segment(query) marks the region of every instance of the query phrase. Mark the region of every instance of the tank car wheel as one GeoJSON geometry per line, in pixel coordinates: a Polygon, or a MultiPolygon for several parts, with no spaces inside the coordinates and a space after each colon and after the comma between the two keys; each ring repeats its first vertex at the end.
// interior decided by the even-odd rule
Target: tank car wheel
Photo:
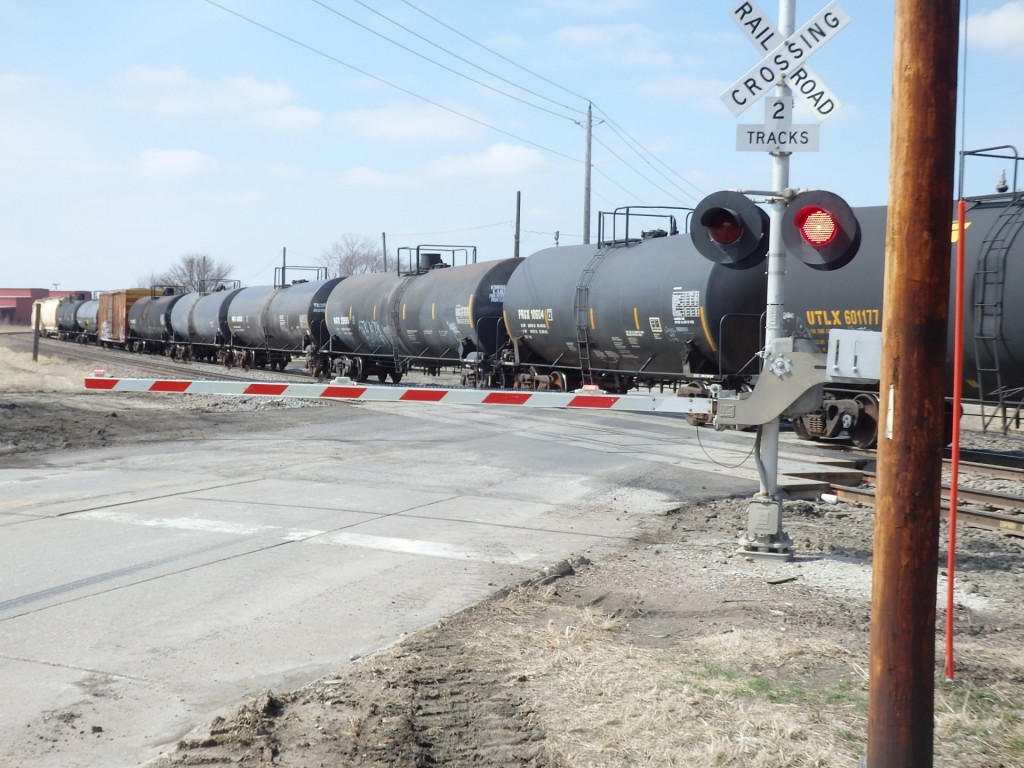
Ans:
{"type": "Polygon", "coordinates": [[[879,404],[877,396],[873,394],[859,394],[854,399],[860,407],[856,422],[847,431],[854,446],[864,449],[870,449],[876,445],[879,413],[879,404]]]}
{"type": "Polygon", "coordinates": [[[403,375],[401,372],[396,371],[389,374],[392,383],[397,384],[401,382],[403,375]]]}
{"type": "Polygon", "coordinates": [[[368,378],[368,373],[364,369],[362,358],[354,358],[352,365],[352,370],[350,377],[357,382],[365,382],[368,378]]]}
{"type": "Polygon", "coordinates": [[[799,439],[810,441],[819,441],[819,436],[810,432],[803,417],[795,417],[791,422],[794,432],[799,439]]]}
{"type": "Polygon", "coordinates": [[[376,375],[378,382],[382,384],[386,382],[388,375],[386,372],[378,372],[376,375]]]}
{"type": "Polygon", "coordinates": [[[568,391],[568,383],[565,374],[560,371],[555,371],[550,376],[550,389],[557,391],[564,392],[568,391]]]}

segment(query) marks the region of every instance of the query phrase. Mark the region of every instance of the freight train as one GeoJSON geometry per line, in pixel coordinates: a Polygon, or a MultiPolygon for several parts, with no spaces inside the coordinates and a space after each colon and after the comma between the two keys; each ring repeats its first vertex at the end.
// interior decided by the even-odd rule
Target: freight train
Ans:
{"type": "MultiPolygon", "coordinates": [[[[688,210],[624,208],[600,216],[597,243],[544,249],[526,258],[477,262],[458,247],[424,246],[406,250],[392,271],[279,286],[235,287],[204,294],[163,290],[110,292],[91,299],[64,302],[48,314],[60,336],[162,353],[181,359],[212,359],[231,365],[282,368],[300,356],[312,375],[399,382],[409,370],[458,370],[466,387],[572,390],[586,384],[614,392],[657,387],[700,393],[716,385],[741,391],[754,385],[760,367],[766,300],[765,249],[740,262],[704,259],[679,222],[690,223],[688,210]]],[[[1024,280],[1024,198],[1017,192],[972,199],[968,208],[965,319],[965,396],[1018,416],[1024,390],[1024,303],[1012,300],[1024,280]]],[[[852,261],[834,270],[789,264],[785,280],[786,321],[793,336],[822,349],[831,328],[881,330],[886,208],[854,208],[860,228],[860,247],[852,261]]],[[[793,422],[798,435],[814,439],[848,436],[858,445],[874,444],[878,412],[878,392],[866,387],[828,390],[822,408],[793,422]]]]}

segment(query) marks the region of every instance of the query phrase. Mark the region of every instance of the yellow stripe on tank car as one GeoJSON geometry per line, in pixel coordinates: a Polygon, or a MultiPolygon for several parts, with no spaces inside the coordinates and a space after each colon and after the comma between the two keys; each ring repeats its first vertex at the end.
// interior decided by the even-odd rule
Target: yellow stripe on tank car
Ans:
{"type": "MultiPolygon", "coordinates": [[[[959,220],[952,220],[951,243],[956,244],[959,239],[959,220]]],[[[966,234],[966,230],[971,226],[972,222],[968,221],[965,221],[964,229],[966,234]]]]}
{"type": "MultiPolygon", "coordinates": [[[[470,328],[476,327],[475,326],[473,315],[473,307],[475,296],[475,294],[470,294],[468,302],[468,320],[470,328]]],[[[507,326],[507,320],[506,322],[506,328],[507,326]]]]}
{"type": "Polygon", "coordinates": [[[351,323],[354,319],[354,315],[353,308],[351,305],[348,312],[348,318],[351,323]]]}
{"type": "Polygon", "coordinates": [[[712,352],[717,352],[717,347],[713,340],[711,333],[708,326],[705,312],[705,308],[701,305],[700,310],[700,315],[701,323],[708,345],[712,352]]]}
{"type": "Polygon", "coordinates": [[[436,320],[436,303],[432,303],[431,310],[431,321],[436,320]]]}
{"type": "Polygon", "coordinates": [[[403,322],[406,320],[406,306],[403,302],[402,307],[402,309],[401,318],[403,322]]]}
{"type": "Polygon", "coordinates": [[[593,307],[590,307],[589,310],[590,330],[596,330],[596,326],[594,316],[594,312],[593,307]]]}
{"type": "Polygon", "coordinates": [[[634,320],[635,328],[638,332],[640,330],[640,326],[638,314],[638,308],[634,306],[633,311],[633,316],[634,320]]]}
{"type": "Polygon", "coordinates": [[[377,317],[377,305],[375,304],[373,308],[373,313],[372,318],[374,322],[376,321],[377,317]]]}

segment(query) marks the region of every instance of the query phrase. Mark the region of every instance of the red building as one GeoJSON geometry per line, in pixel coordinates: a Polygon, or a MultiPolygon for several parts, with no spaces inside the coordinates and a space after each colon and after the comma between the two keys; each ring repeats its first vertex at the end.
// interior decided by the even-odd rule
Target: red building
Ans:
{"type": "Polygon", "coordinates": [[[32,325],[32,304],[36,299],[54,297],[76,296],[81,295],[87,298],[92,296],[92,291],[68,291],[33,288],[0,288],[0,324],[32,325]]]}

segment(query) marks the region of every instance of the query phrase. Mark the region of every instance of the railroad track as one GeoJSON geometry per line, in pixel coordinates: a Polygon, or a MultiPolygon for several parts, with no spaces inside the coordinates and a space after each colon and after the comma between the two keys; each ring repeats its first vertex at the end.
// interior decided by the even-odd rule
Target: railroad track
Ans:
{"type": "MultiPolygon", "coordinates": [[[[97,369],[112,371],[130,370],[126,378],[195,379],[233,381],[280,381],[298,380],[302,382],[312,381],[307,371],[294,363],[282,371],[273,371],[256,368],[251,369],[227,368],[223,365],[192,360],[186,362],[176,361],[158,354],[135,353],[92,345],[82,345],[50,338],[39,338],[39,356],[55,357],[74,362],[83,361],[83,375],[97,369]]],[[[457,377],[453,375],[433,375],[412,371],[405,376],[401,385],[384,384],[380,386],[406,386],[410,384],[424,387],[457,386],[457,377]]],[[[0,334],[0,343],[17,352],[31,353],[33,346],[33,332],[27,331],[0,334]]]]}
{"type": "MultiPolygon", "coordinates": [[[[293,368],[273,373],[259,369],[228,369],[221,365],[194,361],[185,363],[157,355],[132,353],[123,350],[109,349],[93,345],[81,345],[42,337],[39,341],[39,355],[49,357],[57,357],[70,361],[83,361],[83,374],[98,368],[115,368],[122,367],[151,374],[156,378],[191,379],[196,378],[235,381],[270,378],[277,380],[297,378],[308,380],[309,376],[305,370],[293,368]]],[[[21,352],[31,352],[33,345],[32,332],[2,334],[3,343],[13,350],[21,352]]]]}
{"type": "MultiPolygon", "coordinates": [[[[1024,507],[1024,497],[1003,494],[963,490],[958,490],[959,501],[968,501],[967,496],[977,504],[1003,504],[1012,503],[1012,506],[1001,509],[985,509],[975,506],[957,506],[957,518],[959,523],[1018,537],[1024,537],[1024,516],[1021,512],[1024,507]]],[[[832,492],[840,501],[859,503],[875,507],[875,488],[866,486],[862,487],[840,486],[832,486],[832,492]]],[[[944,518],[948,519],[950,511],[948,486],[943,487],[941,513],[944,518]]]]}
{"type": "MultiPolygon", "coordinates": [[[[310,380],[305,370],[292,368],[278,373],[260,370],[227,370],[223,366],[193,361],[182,363],[154,355],[136,354],[94,346],[77,345],[52,339],[40,339],[39,354],[83,362],[83,374],[97,368],[128,368],[162,378],[189,379],[199,378],[233,381],[299,379],[310,380]]],[[[961,483],[958,492],[958,519],[965,524],[1024,538],[1024,496],[997,491],[974,488],[961,483]]],[[[964,460],[960,462],[961,478],[965,475],[1020,484],[1024,489],[1024,457],[983,451],[970,451],[963,455],[983,461],[964,460]]],[[[832,491],[840,500],[875,506],[875,493],[872,463],[874,452],[851,448],[841,449],[846,457],[864,457],[863,486],[832,485],[832,491]]],[[[3,344],[16,351],[30,352],[33,345],[32,332],[0,334],[3,344]]],[[[949,485],[942,490],[943,503],[942,514],[948,517],[949,485]]],[[[835,451],[836,447],[830,446],[826,450],[835,451]]]]}

